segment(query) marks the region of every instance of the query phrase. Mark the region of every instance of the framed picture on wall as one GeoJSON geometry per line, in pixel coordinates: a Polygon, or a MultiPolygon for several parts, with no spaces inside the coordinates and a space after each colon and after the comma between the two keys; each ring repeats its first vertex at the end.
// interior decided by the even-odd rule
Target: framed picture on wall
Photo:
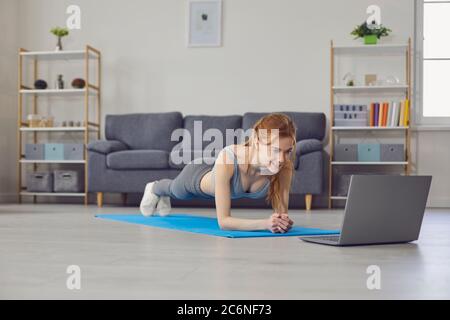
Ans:
{"type": "Polygon", "coordinates": [[[222,44],[222,0],[189,0],[188,4],[187,47],[220,47],[222,44]]]}

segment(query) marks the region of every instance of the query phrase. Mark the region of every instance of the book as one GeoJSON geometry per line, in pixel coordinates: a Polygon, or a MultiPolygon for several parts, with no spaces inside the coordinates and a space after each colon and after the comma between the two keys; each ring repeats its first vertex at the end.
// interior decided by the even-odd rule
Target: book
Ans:
{"type": "Polygon", "coordinates": [[[397,102],[392,102],[392,110],[390,126],[392,127],[396,127],[397,126],[396,123],[396,118],[398,106],[397,102]]]}
{"type": "Polygon", "coordinates": [[[400,126],[400,120],[401,106],[401,102],[397,102],[397,108],[396,113],[395,124],[396,128],[398,126],[400,126]]]}
{"type": "Polygon", "coordinates": [[[379,113],[378,126],[381,127],[383,122],[384,112],[384,107],[383,103],[379,103],[378,106],[379,104],[379,113]]]}
{"type": "Polygon", "coordinates": [[[405,105],[403,101],[401,101],[400,104],[400,113],[399,122],[399,126],[403,126],[404,120],[404,115],[405,105]]]}
{"type": "Polygon", "coordinates": [[[386,102],[383,103],[384,110],[383,125],[383,127],[386,127],[387,125],[388,114],[389,104],[386,102]]]}
{"type": "Polygon", "coordinates": [[[374,111],[375,109],[374,116],[374,126],[376,127],[378,126],[379,112],[379,105],[378,103],[374,103],[374,111]]]}
{"type": "Polygon", "coordinates": [[[392,103],[390,102],[388,102],[388,112],[387,123],[387,127],[391,127],[392,125],[392,103]]]}
{"type": "Polygon", "coordinates": [[[374,114],[374,103],[370,103],[369,116],[369,126],[373,127],[374,126],[374,122],[373,118],[374,114]]]}
{"type": "Polygon", "coordinates": [[[390,127],[394,127],[395,111],[395,102],[391,102],[391,112],[390,123],[390,127]]]}
{"type": "Polygon", "coordinates": [[[405,126],[409,126],[409,120],[410,110],[409,101],[407,98],[404,102],[405,106],[405,112],[403,125],[405,126]]]}

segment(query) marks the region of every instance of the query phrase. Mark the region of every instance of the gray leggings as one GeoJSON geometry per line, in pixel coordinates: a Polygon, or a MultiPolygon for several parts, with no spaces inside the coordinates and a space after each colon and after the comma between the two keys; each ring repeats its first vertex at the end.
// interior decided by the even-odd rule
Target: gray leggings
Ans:
{"type": "Polygon", "coordinates": [[[192,161],[186,165],[175,179],[163,179],[156,181],[153,187],[153,193],[159,196],[168,196],[174,199],[187,200],[195,198],[210,199],[214,199],[214,197],[201,191],[200,186],[201,179],[206,173],[212,169],[213,165],[204,162],[200,163],[195,163],[192,161]]]}

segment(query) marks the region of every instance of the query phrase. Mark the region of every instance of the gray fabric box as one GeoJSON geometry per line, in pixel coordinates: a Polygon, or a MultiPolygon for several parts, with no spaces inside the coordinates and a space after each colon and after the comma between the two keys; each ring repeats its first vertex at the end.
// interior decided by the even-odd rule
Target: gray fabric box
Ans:
{"type": "Polygon", "coordinates": [[[44,155],[45,153],[45,160],[50,160],[57,161],[64,160],[64,145],[60,143],[48,143],[44,145],[45,150],[44,155]]]}
{"type": "Polygon", "coordinates": [[[357,150],[357,144],[336,144],[334,148],[334,161],[358,161],[357,150]]]}
{"type": "Polygon", "coordinates": [[[67,170],[54,170],[54,191],[60,193],[72,193],[83,192],[84,186],[84,177],[81,171],[67,170]]]}
{"type": "Polygon", "coordinates": [[[333,195],[338,196],[347,196],[350,182],[351,174],[336,174],[334,175],[333,184],[333,195]]]}
{"type": "Polygon", "coordinates": [[[25,159],[28,160],[44,160],[45,158],[45,148],[44,144],[26,144],[25,149],[25,159]]]}
{"type": "Polygon", "coordinates": [[[32,192],[53,192],[53,174],[50,172],[28,172],[27,175],[27,191],[32,192]]]}
{"type": "Polygon", "coordinates": [[[83,160],[84,158],[84,144],[64,144],[64,160],[83,160]]]}
{"type": "MultiPolygon", "coordinates": [[[[354,172],[352,173],[337,173],[333,175],[333,195],[338,196],[348,196],[348,193],[350,185],[351,176],[354,175],[359,175],[372,176],[379,175],[379,173],[373,172],[354,172]]],[[[398,176],[401,174],[389,174],[392,175],[398,176]]]]}
{"type": "Polygon", "coordinates": [[[380,161],[386,162],[389,161],[405,161],[404,145],[402,144],[381,144],[381,157],[380,161]]]}

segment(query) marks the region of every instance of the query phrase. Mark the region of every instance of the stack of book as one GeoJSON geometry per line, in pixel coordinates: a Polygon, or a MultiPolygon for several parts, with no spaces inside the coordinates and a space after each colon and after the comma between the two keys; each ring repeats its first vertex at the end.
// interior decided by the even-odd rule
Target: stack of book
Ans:
{"type": "Polygon", "coordinates": [[[397,102],[374,102],[370,104],[369,113],[369,126],[374,127],[405,127],[409,126],[410,116],[410,105],[409,100],[404,100],[397,102]]]}

